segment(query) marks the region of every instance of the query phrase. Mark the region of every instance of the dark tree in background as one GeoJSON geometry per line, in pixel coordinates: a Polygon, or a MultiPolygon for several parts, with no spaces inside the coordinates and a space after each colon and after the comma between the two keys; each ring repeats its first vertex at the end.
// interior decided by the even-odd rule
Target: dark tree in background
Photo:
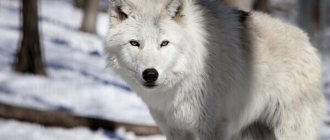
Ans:
{"type": "Polygon", "coordinates": [[[222,1],[227,4],[231,6],[239,9],[245,11],[251,11],[253,6],[253,4],[255,0],[220,0],[218,1],[222,1]]]}
{"type": "Polygon", "coordinates": [[[330,48],[330,44],[328,43],[327,42],[328,38],[325,37],[327,37],[325,33],[326,33],[327,24],[328,26],[330,22],[329,8],[330,10],[330,1],[328,0],[321,0],[320,5],[320,15],[321,23],[320,21],[321,25],[320,23],[321,36],[320,41],[321,47],[326,48],[326,47],[330,48]]]}
{"type": "Polygon", "coordinates": [[[15,71],[23,73],[27,73],[41,75],[47,75],[44,67],[41,47],[40,40],[39,32],[38,17],[38,1],[36,0],[22,0],[22,6],[23,26],[22,24],[23,37],[20,46],[17,51],[16,58],[15,62],[13,67],[15,71]]]}
{"type": "Polygon", "coordinates": [[[218,1],[222,1],[229,5],[233,7],[235,7],[241,10],[247,11],[256,10],[265,12],[269,13],[270,11],[269,4],[269,0],[220,0],[218,1]]]}
{"type": "Polygon", "coordinates": [[[329,15],[330,14],[326,11],[328,7],[329,0],[300,0],[299,3],[299,13],[298,22],[301,28],[303,28],[309,35],[309,36],[312,40],[313,45],[317,47],[320,51],[321,50],[327,45],[324,43],[325,39],[323,38],[326,25],[327,15],[329,15]]]}
{"type": "Polygon", "coordinates": [[[99,7],[99,0],[85,0],[84,3],[84,13],[82,24],[80,30],[84,32],[92,33],[96,33],[97,13],[98,15],[99,7]]]}
{"type": "Polygon", "coordinates": [[[74,0],[74,6],[77,8],[82,8],[84,4],[84,0],[74,0]]]}
{"type": "Polygon", "coordinates": [[[300,0],[299,3],[299,13],[298,22],[301,28],[303,28],[309,35],[311,37],[314,44],[319,41],[319,37],[317,35],[319,34],[320,28],[320,5],[320,0],[300,0]]]}
{"type": "Polygon", "coordinates": [[[271,12],[269,7],[270,5],[269,4],[269,0],[255,0],[253,7],[254,10],[262,11],[263,12],[270,13],[271,12]]]}

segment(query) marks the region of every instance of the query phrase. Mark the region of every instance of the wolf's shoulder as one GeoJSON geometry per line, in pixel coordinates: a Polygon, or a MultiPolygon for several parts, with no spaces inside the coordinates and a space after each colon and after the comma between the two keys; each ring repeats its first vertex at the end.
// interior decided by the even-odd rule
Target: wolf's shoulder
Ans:
{"type": "Polygon", "coordinates": [[[252,12],[247,22],[247,26],[250,38],[254,47],[263,53],[268,53],[268,55],[278,58],[282,57],[286,58],[294,56],[300,57],[303,53],[306,58],[306,54],[314,56],[316,55],[316,49],[311,45],[310,40],[307,35],[303,30],[296,26],[266,14],[258,12],[252,12]]]}
{"type": "Polygon", "coordinates": [[[309,41],[309,39],[307,35],[303,30],[292,24],[281,20],[281,19],[276,18],[264,13],[260,12],[252,12],[251,11],[249,20],[247,22],[250,31],[256,33],[259,37],[266,38],[280,39],[287,40],[293,39],[297,41],[309,41]]]}

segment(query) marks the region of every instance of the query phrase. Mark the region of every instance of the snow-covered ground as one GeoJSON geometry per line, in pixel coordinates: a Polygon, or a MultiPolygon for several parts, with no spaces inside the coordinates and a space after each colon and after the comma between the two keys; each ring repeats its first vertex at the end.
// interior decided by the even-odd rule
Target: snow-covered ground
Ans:
{"type": "Polygon", "coordinates": [[[0,120],[0,139],[3,140],[165,140],[163,136],[157,135],[155,136],[137,137],[132,133],[128,133],[123,129],[119,129],[114,133],[103,130],[92,131],[86,128],[81,127],[81,128],[68,129],[44,127],[36,124],[24,123],[11,120],[0,120]]]}
{"type": "Polygon", "coordinates": [[[126,86],[122,80],[109,69],[106,69],[105,59],[102,54],[103,37],[107,29],[106,14],[100,14],[99,19],[99,24],[104,24],[97,27],[103,27],[103,29],[99,29],[99,36],[81,33],[77,31],[81,18],[80,11],[73,9],[67,0],[45,0],[41,1],[41,15],[40,19],[41,23],[42,41],[47,68],[49,75],[47,78],[18,74],[11,71],[10,66],[13,62],[16,49],[20,37],[18,20],[19,16],[18,1],[7,0],[1,3],[0,20],[1,35],[0,42],[0,67],[1,71],[0,76],[0,101],[3,102],[17,105],[33,107],[41,109],[52,109],[71,112],[81,115],[95,116],[107,119],[112,119],[122,121],[133,121],[137,123],[155,124],[148,113],[146,107],[136,95],[126,86]]]}
{"type": "MultiPolygon", "coordinates": [[[[10,67],[14,60],[14,56],[20,39],[20,24],[19,20],[20,4],[18,0],[0,0],[0,6],[0,102],[21,106],[25,106],[45,110],[56,110],[69,112],[80,115],[140,124],[154,125],[154,122],[145,106],[135,93],[131,91],[121,79],[113,73],[111,69],[106,68],[105,58],[102,54],[103,39],[107,31],[108,16],[104,13],[99,14],[98,21],[98,35],[85,34],[78,31],[82,16],[81,11],[72,7],[72,1],[68,0],[40,0],[40,18],[43,49],[49,78],[13,73],[10,67]]],[[[0,139],[12,140],[29,139],[33,140],[42,139],[62,139],[73,140],[90,139],[103,140],[112,139],[114,135],[102,130],[93,132],[85,128],[79,128],[70,130],[66,130],[58,128],[46,128],[33,124],[10,121],[0,120],[0,139]],[[18,130],[14,133],[7,133],[11,130],[18,130]]],[[[140,138],[135,138],[133,134],[127,134],[120,131],[116,135],[122,138],[129,139],[142,139],[140,138]]]]}
{"type": "MultiPolygon", "coordinates": [[[[108,18],[105,13],[100,13],[98,19],[98,35],[85,34],[78,31],[82,16],[81,11],[72,7],[72,0],[40,0],[40,17],[42,40],[45,59],[49,78],[13,73],[10,67],[14,60],[14,56],[20,39],[19,4],[20,0],[0,0],[0,102],[21,106],[25,106],[45,110],[56,110],[70,112],[78,115],[89,116],[106,119],[150,125],[155,125],[146,107],[142,102],[111,69],[106,68],[105,58],[102,54],[103,39],[107,31],[108,18]]],[[[86,128],[65,129],[59,128],[46,128],[40,125],[0,119],[0,139],[9,140],[59,140],[115,140],[119,139],[136,140],[164,140],[163,136],[137,137],[133,134],[120,129],[114,133],[103,130],[92,131],[86,128]]],[[[323,140],[330,139],[330,128],[327,128],[322,131],[323,140]]],[[[329,71],[330,63],[330,57],[324,57],[325,71],[329,71]]],[[[326,84],[328,99],[330,99],[330,84],[328,80],[326,84]]],[[[325,73],[324,78],[330,80],[330,73],[325,73]]]]}

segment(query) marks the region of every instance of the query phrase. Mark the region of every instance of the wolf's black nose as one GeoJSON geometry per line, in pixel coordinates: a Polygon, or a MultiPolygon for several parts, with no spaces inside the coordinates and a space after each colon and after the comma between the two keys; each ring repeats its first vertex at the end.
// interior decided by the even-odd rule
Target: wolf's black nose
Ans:
{"type": "Polygon", "coordinates": [[[144,80],[148,83],[152,83],[156,81],[158,77],[158,73],[156,69],[152,68],[148,69],[147,69],[143,71],[142,76],[144,80]]]}

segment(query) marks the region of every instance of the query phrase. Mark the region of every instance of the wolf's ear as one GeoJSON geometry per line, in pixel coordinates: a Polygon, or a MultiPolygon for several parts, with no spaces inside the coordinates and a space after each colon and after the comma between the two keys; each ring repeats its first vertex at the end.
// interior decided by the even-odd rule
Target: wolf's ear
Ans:
{"type": "Polygon", "coordinates": [[[183,12],[186,1],[184,0],[170,0],[169,4],[168,2],[166,9],[167,7],[167,11],[169,15],[170,16],[174,19],[177,20],[181,19],[184,15],[184,13],[183,12]]]}
{"type": "Polygon", "coordinates": [[[126,0],[109,0],[110,2],[110,11],[111,17],[119,21],[122,21],[126,19],[130,16],[131,16],[132,12],[134,8],[133,4],[126,0]]]}

